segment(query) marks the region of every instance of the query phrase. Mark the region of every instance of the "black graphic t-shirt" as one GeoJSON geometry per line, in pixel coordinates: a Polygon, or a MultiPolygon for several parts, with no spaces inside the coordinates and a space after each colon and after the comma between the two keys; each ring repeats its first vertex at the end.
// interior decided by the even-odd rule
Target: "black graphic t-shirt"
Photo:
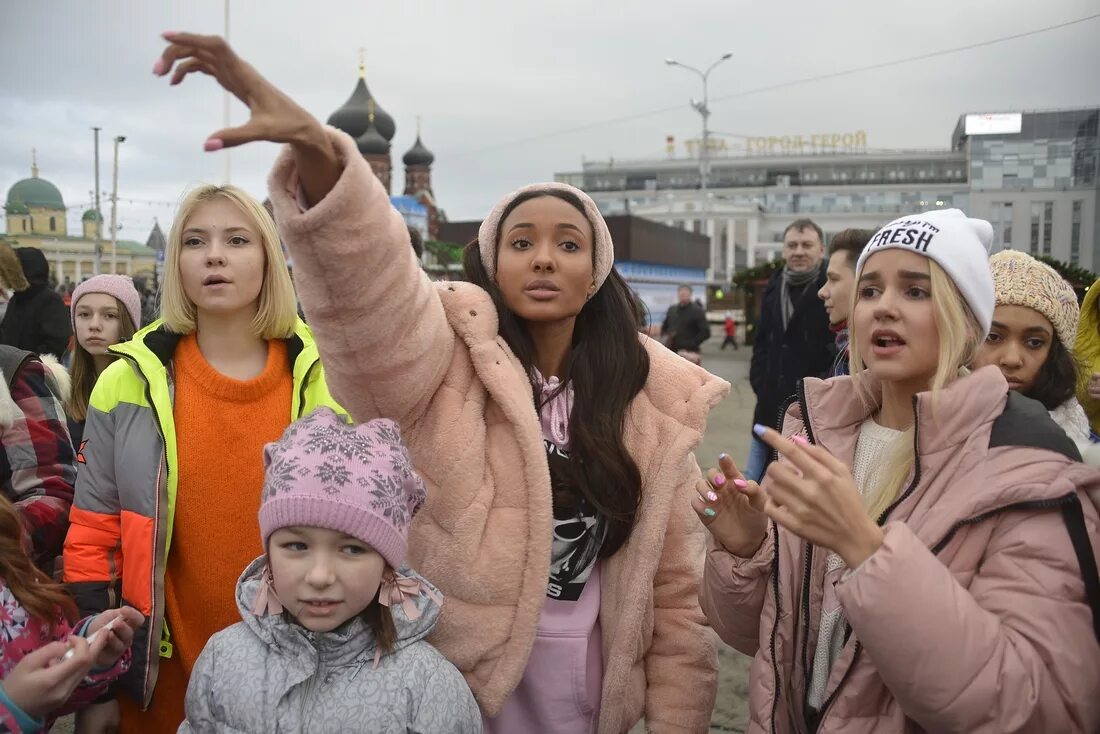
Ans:
{"type": "Polygon", "coordinates": [[[602,516],[582,497],[576,492],[569,492],[566,483],[569,476],[570,455],[553,443],[544,439],[550,471],[553,501],[553,533],[550,571],[547,589],[547,597],[563,601],[577,601],[591,573],[606,534],[606,524],[602,516]],[[567,503],[558,500],[564,493],[575,499],[567,503]]]}

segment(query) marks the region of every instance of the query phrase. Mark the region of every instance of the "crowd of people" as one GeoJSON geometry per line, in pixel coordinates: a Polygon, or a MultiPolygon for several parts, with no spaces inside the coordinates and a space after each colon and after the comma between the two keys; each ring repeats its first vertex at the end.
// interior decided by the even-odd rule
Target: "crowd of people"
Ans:
{"type": "Polygon", "coordinates": [[[157,319],[147,323],[142,294],[126,276],[98,275],[73,288],[68,307],[49,285],[45,257],[33,248],[0,249],[0,280],[14,293],[0,327],[0,731],[46,731],[57,716],[78,709],[77,732],[627,732],[643,719],[649,732],[708,732],[717,689],[717,637],[750,657],[750,732],[1095,732],[1100,725],[1099,474],[1091,442],[1100,412],[1100,284],[1083,301],[1052,269],[1019,252],[990,253],[993,228],[956,210],[909,214],[876,231],[846,229],[828,242],[814,221],[795,220],[784,234],[784,265],[766,286],[752,346],[751,383],[757,397],[752,447],[742,467],[725,453],[704,473],[693,454],[729,386],[694,362],[711,329],[687,287],[665,317],[661,341],[638,333],[638,301],[614,267],[614,242],[593,200],[562,183],[530,184],[499,199],[464,252],[465,282],[431,282],[420,266],[407,227],[349,136],[324,126],[215,37],[171,33],[153,72],[176,83],[201,70],[251,108],[248,123],[210,136],[207,151],[265,140],[286,144],[268,179],[275,216],[234,186],[199,186],[184,199],[169,232],[157,319]],[[296,264],[292,283],[282,245],[296,264]]]}

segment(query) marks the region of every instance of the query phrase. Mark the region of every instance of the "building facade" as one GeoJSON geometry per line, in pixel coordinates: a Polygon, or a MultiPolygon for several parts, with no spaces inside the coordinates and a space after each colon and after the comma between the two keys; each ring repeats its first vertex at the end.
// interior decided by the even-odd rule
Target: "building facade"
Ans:
{"type": "Polygon", "coordinates": [[[6,227],[3,239],[15,247],[32,246],[43,251],[50,265],[51,272],[59,283],[69,282],[75,284],[95,274],[96,250],[95,246],[97,223],[100,231],[101,258],[100,263],[102,272],[147,277],[152,277],[156,267],[157,252],[146,245],[128,240],[118,240],[113,247],[110,237],[103,229],[102,215],[91,209],[83,212],[80,235],[69,235],[66,215],[66,206],[60,191],[52,182],[39,177],[38,165],[32,164],[31,177],[17,182],[8,189],[4,207],[6,227]]]}
{"type": "Polygon", "coordinates": [[[662,160],[585,162],[581,171],[556,174],[556,179],[586,190],[607,215],[630,213],[707,236],[710,242],[707,276],[712,283],[727,283],[738,269],[771,260],[781,251],[784,229],[796,218],[810,217],[823,228],[827,237],[849,227],[876,228],[901,214],[953,207],[992,221],[999,234],[995,246],[1029,250],[1034,240],[1037,252],[1092,269],[1100,268],[1100,214],[1097,209],[1097,121],[1100,109],[1019,113],[1020,128],[977,125],[986,115],[961,115],[949,149],[930,151],[868,151],[864,134],[813,136],[810,146],[800,138],[761,138],[741,156],[710,151],[706,195],[701,192],[700,158],[670,156],[662,160]]]}
{"type": "Polygon", "coordinates": [[[994,227],[998,244],[1035,255],[1044,255],[1094,271],[1100,270],[1100,211],[1097,193],[1100,180],[1100,144],[1098,140],[1099,109],[1082,109],[1018,114],[963,116],[956,127],[952,147],[968,152],[971,215],[989,220],[994,227]]]}

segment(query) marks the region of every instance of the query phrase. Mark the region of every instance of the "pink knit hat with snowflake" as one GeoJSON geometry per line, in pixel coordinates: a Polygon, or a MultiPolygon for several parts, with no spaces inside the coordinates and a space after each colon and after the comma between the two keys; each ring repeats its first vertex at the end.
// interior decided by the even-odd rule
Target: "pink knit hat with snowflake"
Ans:
{"type": "Polygon", "coordinates": [[[399,428],[392,420],[380,419],[357,425],[349,425],[330,408],[322,407],[288,427],[281,438],[265,447],[264,458],[265,475],[259,521],[265,549],[273,532],[281,528],[296,526],[318,527],[345,533],[371,545],[394,570],[401,566],[406,556],[408,527],[426,497],[424,484],[412,467],[409,454],[401,439],[399,428]]]}

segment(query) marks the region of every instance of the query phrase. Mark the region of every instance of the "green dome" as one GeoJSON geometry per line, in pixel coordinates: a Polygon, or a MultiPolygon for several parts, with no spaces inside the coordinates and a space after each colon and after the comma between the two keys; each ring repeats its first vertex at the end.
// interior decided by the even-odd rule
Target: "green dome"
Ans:
{"type": "Polygon", "coordinates": [[[29,214],[29,209],[23,204],[18,202],[13,204],[9,204],[5,207],[7,214],[14,215],[22,215],[29,214]]]}
{"type": "Polygon", "coordinates": [[[97,214],[94,209],[90,209],[86,210],[82,216],[82,221],[94,221],[98,218],[100,222],[103,222],[101,214],[97,218],[97,214]]]}
{"type": "Polygon", "coordinates": [[[64,210],[65,206],[60,191],[50,182],[40,178],[28,178],[18,182],[9,189],[7,199],[7,210],[11,211],[11,206],[21,204],[27,207],[43,208],[55,210],[64,210]]]}

